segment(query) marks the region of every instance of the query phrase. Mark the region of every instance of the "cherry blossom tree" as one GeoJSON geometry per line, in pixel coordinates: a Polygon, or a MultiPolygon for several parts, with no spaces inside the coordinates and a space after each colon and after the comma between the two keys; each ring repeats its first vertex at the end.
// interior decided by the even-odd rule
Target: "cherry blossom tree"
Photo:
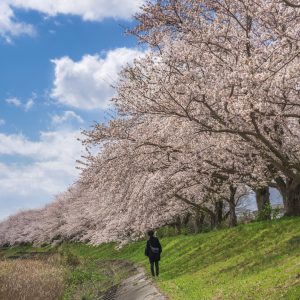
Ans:
{"type": "Polygon", "coordinates": [[[299,84],[300,64],[300,10],[297,1],[283,0],[149,0],[137,16],[138,26],[131,31],[150,47],[149,54],[123,69],[117,89],[117,96],[112,100],[118,116],[107,124],[96,124],[91,130],[83,132],[86,137],[83,142],[89,150],[83,161],[84,165],[81,178],[67,191],[57,197],[55,202],[42,209],[19,213],[0,224],[0,244],[14,244],[24,242],[40,243],[60,238],[97,244],[110,241],[124,242],[139,237],[149,228],[156,228],[174,222],[180,215],[208,215],[214,228],[228,216],[231,227],[236,225],[236,206],[239,198],[250,188],[257,192],[258,206],[266,204],[268,196],[265,192],[269,186],[277,187],[283,196],[286,215],[300,216],[300,88],[299,84]],[[99,152],[89,151],[95,146],[99,152]]]}
{"type": "Polygon", "coordinates": [[[170,1],[149,2],[137,17],[140,23],[133,32],[160,53],[159,57],[148,57],[147,60],[137,62],[135,66],[124,71],[115,102],[121,113],[126,114],[139,113],[184,118],[194,123],[198,130],[218,134],[234,135],[249,145],[250,152],[257,152],[261,160],[274,174],[272,180],[283,196],[287,215],[300,215],[299,187],[299,59],[299,9],[287,5],[286,1],[170,1]]]}
{"type": "MultiPolygon", "coordinates": [[[[247,182],[254,185],[265,184],[267,178],[259,176],[255,174],[256,164],[246,156],[240,155],[242,149],[240,144],[238,156],[233,151],[231,145],[235,140],[230,140],[224,135],[217,138],[205,133],[199,134],[191,123],[185,120],[164,118],[151,116],[146,119],[142,114],[129,119],[121,119],[110,122],[108,126],[97,124],[93,130],[85,133],[87,137],[85,144],[90,145],[102,145],[102,150],[97,157],[88,157],[91,163],[90,168],[93,174],[87,177],[87,183],[94,182],[102,185],[107,184],[113,188],[110,192],[110,196],[131,185],[136,183],[135,174],[146,176],[159,176],[160,180],[156,182],[156,186],[146,192],[148,196],[144,201],[151,201],[156,198],[166,199],[166,201],[177,200],[185,204],[177,214],[182,214],[187,206],[197,212],[204,212],[210,216],[212,221],[216,225],[222,221],[222,201],[228,202],[229,212],[226,216],[231,215],[231,225],[236,226],[235,204],[235,195],[237,187],[247,182]],[[101,175],[104,167],[106,174],[117,174],[119,182],[124,183],[126,177],[126,185],[116,184],[116,177],[111,178],[101,175]]],[[[268,173],[267,169],[256,173],[263,174],[268,173]]]]}

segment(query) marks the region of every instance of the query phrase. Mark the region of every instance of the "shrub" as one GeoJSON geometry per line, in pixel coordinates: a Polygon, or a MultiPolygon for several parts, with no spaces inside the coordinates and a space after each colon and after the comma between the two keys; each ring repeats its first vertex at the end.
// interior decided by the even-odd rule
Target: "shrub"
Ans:
{"type": "Polygon", "coordinates": [[[259,221],[271,219],[272,211],[272,207],[270,203],[269,203],[265,204],[265,205],[261,211],[259,211],[256,217],[256,220],[259,221]]]}
{"type": "Polygon", "coordinates": [[[63,247],[62,249],[61,247],[59,254],[60,252],[61,260],[62,264],[69,266],[74,267],[78,266],[80,264],[80,260],[78,256],[71,251],[67,246],[67,248],[63,247]]]}

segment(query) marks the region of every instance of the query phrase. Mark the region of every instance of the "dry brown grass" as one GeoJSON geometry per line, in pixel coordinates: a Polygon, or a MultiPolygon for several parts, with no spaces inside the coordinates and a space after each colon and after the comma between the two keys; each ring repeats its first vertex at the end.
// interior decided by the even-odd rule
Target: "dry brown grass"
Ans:
{"type": "Polygon", "coordinates": [[[57,300],[62,298],[64,287],[64,272],[62,268],[51,264],[45,261],[30,259],[19,259],[12,261],[0,261],[0,299],[7,300],[57,300]]]}

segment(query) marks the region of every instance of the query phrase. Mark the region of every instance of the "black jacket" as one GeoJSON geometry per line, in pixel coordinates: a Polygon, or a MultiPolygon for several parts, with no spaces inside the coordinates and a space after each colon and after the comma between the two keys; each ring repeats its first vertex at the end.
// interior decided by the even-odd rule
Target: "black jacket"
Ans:
{"type": "Polygon", "coordinates": [[[150,237],[146,244],[145,251],[145,256],[148,256],[150,261],[150,262],[159,261],[160,259],[160,255],[162,251],[162,248],[160,243],[158,239],[159,238],[154,237],[150,237]],[[150,245],[151,243],[151,246],[155,248],[159,248],[159,253],[153,253],[151,250],[150,245]]]}

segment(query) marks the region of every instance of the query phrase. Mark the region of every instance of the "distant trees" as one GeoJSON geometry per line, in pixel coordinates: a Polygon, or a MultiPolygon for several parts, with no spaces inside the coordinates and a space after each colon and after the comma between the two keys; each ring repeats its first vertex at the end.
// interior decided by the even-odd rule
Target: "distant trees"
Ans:
{"type": "Polygon", "coordinates": [[[231,227],[237,225],[236,206],[239,198],[250,188],[256,192],[259,211],[269,204],[268,186],[276,187],[283,196],[286,216],[300,215],[300,51],[300,11],[297,4],[291,1],[279,0],[160,0],[147,2],[136,18],[139,24],[132,32],[151,48],[148,55],[123,69],[113,103],[118,116],[107,124],[96,124],[92,130],[83,132],[86,137],[83,142],[89,149],[97,145],[101,150],[96,154],[88,154],[84,162],[86,166],[79,181],[57,203],[63,203],[64,208],[59,216],[58,234],[73,239],[86,240],[96,243],[138,236],[146,229],[172,223],[180,215],[193,214],[200,228],[204,217],[209,219],[212,227],[218,227],[225,219],[231,227]]]}

